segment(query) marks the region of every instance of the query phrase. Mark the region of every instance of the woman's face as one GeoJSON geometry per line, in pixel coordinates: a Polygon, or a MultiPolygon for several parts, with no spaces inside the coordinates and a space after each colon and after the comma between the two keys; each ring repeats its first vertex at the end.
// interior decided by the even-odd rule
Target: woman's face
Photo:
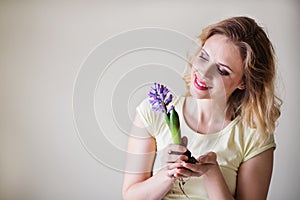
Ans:
{"type": "Polygon", "coordinates": [[[205,43],[203,47],[193,60],[192,65],[191,79],[190,90],[191,95],[199,99],[219,99],[227,101],[228,97],[237,89],[245,89],[241,80],[243,75],[242,64],[242,59],[239,51],[232,41],[231,41],[224,35],[217,34],[210,37],[205,43]]]}

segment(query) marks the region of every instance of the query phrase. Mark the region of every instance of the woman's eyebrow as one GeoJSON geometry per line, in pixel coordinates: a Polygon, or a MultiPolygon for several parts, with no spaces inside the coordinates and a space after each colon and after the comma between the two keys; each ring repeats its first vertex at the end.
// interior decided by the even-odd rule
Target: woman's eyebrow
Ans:
{"type": "MultiPolygon", "coordinates": [[[[230,66],[229,68],[229,66],[222,63],[218,63],[218,65],[228,68],[229,70],[233,72],[233,70],[232,70],[230,66]]],[[[203,48],[200,50],[208,57],[210,57],[206,50],[203,48]]]]}
{"type": "Polygon", "coordinates": [[[203,48],[201,50],[208,58],[209,56],[209,55],[205,49],[203,48]]]}
{"type": "Polygon", "coordinates": [[[233,72],[233,71],[229,66],[222,63],[218,63],[218,65],[228,68],[229,70],[233,72]]]}

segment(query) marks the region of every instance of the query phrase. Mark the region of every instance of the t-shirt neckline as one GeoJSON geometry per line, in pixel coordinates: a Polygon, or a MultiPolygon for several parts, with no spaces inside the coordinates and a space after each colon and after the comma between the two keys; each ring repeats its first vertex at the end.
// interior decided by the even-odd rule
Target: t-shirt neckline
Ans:
{"type": "Polygon", "coordinates": [[[183,106],[185,102],[186,97],[185,96],[181,96],[179,99],[178,104],[178,110],[180,110],[179,114],[181,119],[180,118],[180,122],[181,126],[185,126],[187,129],[200,137],[212,137],[221,135],[227,132],[240,120],[240,116],[238,116],[231,121],[228,125],[219,131],[215,132],[216,133],[211,133],[207,134],[199,133],[191,128],[187,123],[184,117],[183,112],[183,106]]]}

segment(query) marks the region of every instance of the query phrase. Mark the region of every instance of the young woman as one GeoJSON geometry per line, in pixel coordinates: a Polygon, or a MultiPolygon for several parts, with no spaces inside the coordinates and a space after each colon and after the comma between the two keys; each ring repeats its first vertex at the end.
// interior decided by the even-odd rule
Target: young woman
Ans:
{"type": "Polygon", "coordinates": [[[259,200],[266,199],[271,178],[273,165],[273,152],[275,148],[275,144],[273,135],[276,121],[280,115],[280,107],[281,101],[274,94],[275,63],[274,58],[274,50],[271,43],[263,29],[252,19],[246,17],[234,17],[206,27],[198,38],[202,41],[202,46],[191,60],[191,73],[185,77],[188,89],[188,95],[177,98],[172,102],[180,117],[181,131],[185,145],[170,145],[172,141],[169,131],[163,116],[153,112],[147,99],[138,106],[131,137],[129,138],[128,149],[127,172],[124,177],[123,194],[123,199],[214,199],[218,200],[227,199],[259,200]],[[189,149],[197,160],[195,164],[187,162],[188,157],[181,154],[189,149]],[[183,193],[179,183],[184,186],[183,193]]]}

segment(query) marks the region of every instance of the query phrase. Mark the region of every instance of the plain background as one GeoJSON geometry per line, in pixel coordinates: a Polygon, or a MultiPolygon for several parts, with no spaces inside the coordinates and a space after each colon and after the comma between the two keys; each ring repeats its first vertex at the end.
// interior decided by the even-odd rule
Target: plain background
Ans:
{"type": "MultiPolygon", "coordinates": [[[[224,18],[237,15],[246,15],[254,18],[265,27],[275,47],[278,61],[280,82],[280,94],[284,102],[282,113],[276,133],[277,148],[275,154],[275,166],[268,199],[275,200],[287,199],[295,200],[300,198],[299,123],[299,74],[299,60],[300,5],[297,0],[238,1],[180,1],[176,0],[152,1],[83,1],[78,0],[48,1],[2,1],[0,3],[0,132],[0,200],[71,200],[121,199],[121,192],[123,173],[105,166],[86,151],[77,135],[73,118],[72,99],[74,83],[82,63],[96,46],[111,36],[127,30],[142,27],[163,27],[181,32],[192,37],[196,36],[204,26],[224,18]]],[[[122,164],[123,156],[110,154],[122,164]]]]}

